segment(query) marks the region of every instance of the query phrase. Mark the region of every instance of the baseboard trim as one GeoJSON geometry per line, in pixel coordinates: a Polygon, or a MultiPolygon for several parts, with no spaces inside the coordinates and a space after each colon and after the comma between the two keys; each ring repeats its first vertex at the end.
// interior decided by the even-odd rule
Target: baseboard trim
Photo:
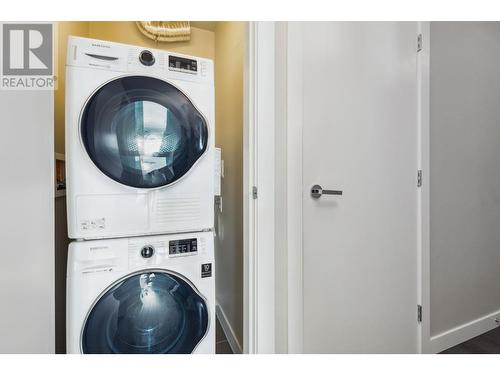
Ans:
{"type": "Polygon", "coordinates": [[[449,330],[430,338],[430,348],[433,353],[438,353],[475,337],[495,328],[500,327],[500,324],[495,322],[495,318],[500,318],[500,310],[497,311],[449,330]]]}
{"type": "Polygon", "coordinates": [[[235,334],[223,310],[218,303],[216,306],[216,315],[220,323],[225,335],[232,350],[236,354],[242,354],[242,347],[237,339],[235,334]]]}

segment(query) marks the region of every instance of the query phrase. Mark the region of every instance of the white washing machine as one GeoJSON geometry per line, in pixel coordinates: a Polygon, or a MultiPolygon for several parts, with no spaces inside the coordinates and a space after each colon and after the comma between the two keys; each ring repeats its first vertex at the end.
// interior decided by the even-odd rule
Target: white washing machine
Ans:
{"type": "Polygon", "coordinates": [[[213,234],[209,232],[71,242],[69,250],[67,278],[67,353],[116,353],[131,354],[168,353],[194,353],[215,354],[215,288],[213,234]]]}
{"type": "Polygon", "coordinates": [[[214,150],[214,85],[213,64],[211,60],[133,46],[70,36],[68,43],[66,77],[66,155],[68,230],[70,238],[91,239],[207,230],[213,228],[214,150]]]}

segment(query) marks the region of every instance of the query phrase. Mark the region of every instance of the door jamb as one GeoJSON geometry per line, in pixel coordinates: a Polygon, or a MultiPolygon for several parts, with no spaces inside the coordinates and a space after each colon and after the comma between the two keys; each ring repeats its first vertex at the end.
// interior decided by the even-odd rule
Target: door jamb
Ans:
{"type": "Polygon", "coordinates": [[[430,330],[430,213],[430,22],[419,22],[418,25],[419,32],[422,36],[422,50],[417,53],[417,82],[418,92],[417,96],[418,104],[418,121],[419,133],[418,137],[419,167],[422,171],[422,184],[419,190],[418,201],[418,240],[418,292],[419,303],[422,307],[422,321],[419,328],[419,347],[420,353],[432,353],[430,330]]]}
{"type": "Polygon", "coordinates": [[[244,121],[243,144],[243,229],[244,241],[243,326],[243,353],[275,353],[275,337],[274,302],[275,298],[274,281],[274,155],[275,77],[274,42],[275,22],[248,22],[246,29],[246,50],[244,62],[244,121]]]}
{"type": "Polygon", "coordinates": [[[276,27],[276,149],[276,204],[275,209],[276,221],[275,253],[276,263],[276,351],[282,353],[303,353],[303,320],[302,245],[302,93],[302,47],[299,36],[302,26],[301,22],[277,22],[276,27]],[[295,41],[289,44],[289,40],[295,41]]]}
{"type": "Polygon", "coordinates": [[[281,81],[280,90],[276,92],[276,99],[280,106],[279,110],[283,113],[276,125],[283,137],[277,139],[277,151],[281,153],[276,160],[282,164],[275,167],[285,171],[282,180],[285,210],[276,213],[282,236],[277,241],[277,245],[284,246],[283,256],[279,258],[279,262],[286,262],[283,285],[287,286],[286,306],[281,307],[286,315],[286,336],[283,340],[286,353],[303,353],[303,255],[302,199],[303,190],[302,185],[302,127],[303,123],[302,108],[302,47],[300,36],[303,25],[299,22],[284,22],[277,25],[277,31],[281,41],[276,44],[277,56],[281,56],[281,61],[277,61],[277,79],[281,81]]]}

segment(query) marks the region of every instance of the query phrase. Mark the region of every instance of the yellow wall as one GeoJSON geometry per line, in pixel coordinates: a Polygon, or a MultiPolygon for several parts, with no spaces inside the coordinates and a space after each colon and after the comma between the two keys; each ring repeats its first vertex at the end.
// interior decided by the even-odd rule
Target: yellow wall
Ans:
{"type": "Polygon", "coordinates": [[[107,21],[105,22],[90,22],[89,33],[89,38],[99,39],[116,42],[147,47],[157,49],[166,50],[196,56],[214,59],[215,54],[214,49],[214,32],[191,27],[191,40],[186,42],[164,43],[158,43],[148,38],[141,33],[134,22],[125,22],[107,21]]]}
{"type": "Polygon", "coordinates": [[[165,43],[157,43],[144,36],[137,28],[135,22],[90,22],[81,21],[77,22],[58,22],[58,54],[57,58],[58,62],[57,70],[58,84],[58,88],[55,93],[55,152],[64,154],[65,150],[64,141],[64,129],[65,123],[64,108],[65,86],[65,70],[67,39],[69,35],[79,36],[105,40],[146,47],[151,48],[167,50],[180,53],[214,59],[215,57],[215,39],[214,32],[194,27],[191,28],[191,40],[187,42],[165,43]]]}
{"type": "Polygon", "coordinates": [[[243,344],[243,79],[245,22],[219,22],[216,27],[215,34],[215,62],[216,116],[216,145],[222,149],[222,157],[224,161],[224,177],[222,181],[222,213],[216,208],[216,222],[218,233],[216,240],[216,291],[217,301],[224,312],[240,344],[243,344]]]}

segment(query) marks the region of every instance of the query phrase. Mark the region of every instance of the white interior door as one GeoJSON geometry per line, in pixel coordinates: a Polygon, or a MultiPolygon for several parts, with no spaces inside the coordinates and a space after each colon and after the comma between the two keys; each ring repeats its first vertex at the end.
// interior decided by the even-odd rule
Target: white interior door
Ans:
{"type": "Polygon", "coordinates": [[[299,40],[289,40],[290,43],[302,43],[303,211],[303,351],[313,353],[409,353],[418,351],[417,318],[417,98],[416,63],[417,22],[315,22],[300,24],[299,40]],[[342,190],[342,195],[323,195],[319,198],[311,198],[311,187],[316,183],[327,189],[342,190]]]}

